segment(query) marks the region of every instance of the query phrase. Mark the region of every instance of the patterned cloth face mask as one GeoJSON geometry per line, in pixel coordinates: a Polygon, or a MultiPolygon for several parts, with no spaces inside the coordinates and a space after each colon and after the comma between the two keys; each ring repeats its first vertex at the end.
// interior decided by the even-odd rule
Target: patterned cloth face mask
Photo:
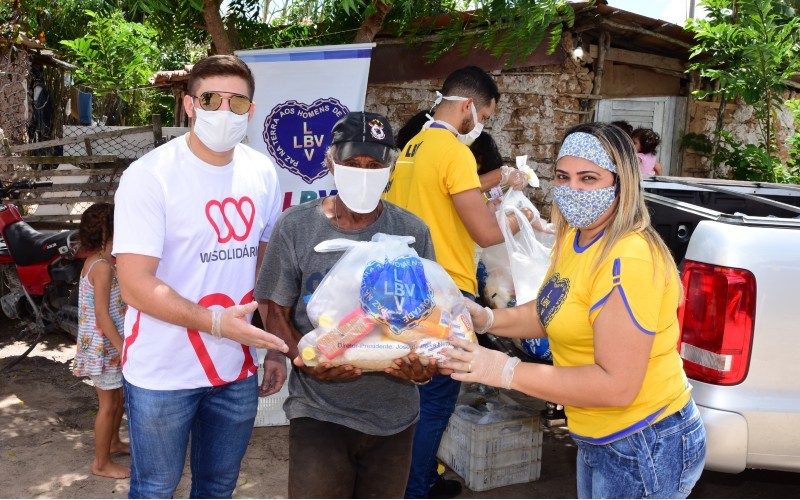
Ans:
{"type": "MultiPolygon", "coordinates": [[[[570,225],[579,229],[591,226],[612,206],[617,194],[618,186],[614,185],[593,190],[575,190],[566,185],[555,187],[553,192],[555,201],[561,213],[570,225]]],[[[585,159],[604,169],[608,170],[615,174],[618,169],[596,136],[582,132],[575,132],[565,139],[556,161],[565,156],[572,156],[585,159]]]]}
{"type": "Polygon", "coordinates": [[[616,186],[585,191],[575,190],[565,185],[554,188],[554,198],[561,213],[571,226],[581,229],[591,226],[611,207],[616,197],[616,186]]]}

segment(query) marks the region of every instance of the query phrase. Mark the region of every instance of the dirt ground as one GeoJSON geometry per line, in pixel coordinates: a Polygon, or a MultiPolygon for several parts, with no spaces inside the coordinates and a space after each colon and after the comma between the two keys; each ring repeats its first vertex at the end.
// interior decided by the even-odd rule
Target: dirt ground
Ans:
{"type": "MultiPolygon", "coordinates": [[[[127,498],[128,480],[115,480],[93,476],[89,470],[93,455],[93,425],[97,402],[95,391],[89,382],[74,377],[68,369],[75,350],[75,343],[57,333],[46,337],[27,358],[5,373],[0,374],[0,498],[127,498]]],[[[234,493],[234,498],[286,498],[288,469],[288,426],[255,427],[242,467],[238,485],[234,493]]],[[[563,428],[545,432],[541,476],[538,481],[477,492],[464,489],[459,498],[575,498],[574,465],[575,447],[563,428]]],[[[25,350],[25,344],[11,341],[9,333],[17,326],[2,317],[0,321],[0,367],[25,350]]],[[[188,465],[175,496],[188,499],[189,491],[188,465]]],[[[129,466],[129,456],[115,456],[114,461],[129,466]]],[[[461,479],[449,469],[446,473],[448,478],[461,479]]],[[[127,440],[126,427],[123,419],[123,439],[127,440]]]]}
{"type": "MultiPolygon", "coordinates": [[[[61,334],[51,334],[40,343],[30,356],[0,376],[0,498],[127,498],[128,480],[116,480],[91,476],[90,469],[93,453],[93,422],[97,404],[94,389],[85,381],[76,378],[69,372],[69,363],[74,355],[75,343],[61,334]]],[[[234,498],[287,498],[288,426],[255,427],[242,467],[238,485],[234,493],[234,498]]],[[[538,481],[475,492],[465,488],[458,498],[574,498],[576,448],[564,427],[544,430],[541,475],[538,481]]],[[[705,471],[690,498],[800,498],[800,473],[749,470],[735,475],[705,471]]],[[[25,350],[25,344],[11,341],[11,334],[19,328],[4,318],[0,318],[0,367],[25,350]]],[[[176,493],[176,498],[187,498],[189,491],[188,467],[176,493]]],[[[125,466],[130,464],[128,456],[118,456],[114,459],[125,466]]],[[[461,480],[453,471],[447,470],[446,477],[461,480]]],[[[527,404],[542,404],[537,400],[527,399],[527,404]]],[[[123,438],[127,439],[126,428],[123,420],[123,438]]]]}

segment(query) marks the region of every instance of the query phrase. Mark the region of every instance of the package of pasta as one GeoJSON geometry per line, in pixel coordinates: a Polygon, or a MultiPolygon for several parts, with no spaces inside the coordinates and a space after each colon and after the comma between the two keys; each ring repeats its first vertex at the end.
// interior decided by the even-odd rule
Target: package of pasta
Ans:
{"type": "Polygon", "coordinates": [[[460,292],[445,270],[435,262],[420,257],[409,245],[414,242],[414,237],[389,235],[378,233],[368,242],[338,239],[322,242],[314,248],[319,252],[345,252],[318,286],[307,306],[308,316],[315,328],[303,336],[299,344],[300,354],[308,367],[327,362],[335,366],[348,364],[367,370],[381,370],[391,366],[394,360],[416,353],[425,365],[430,359],[443,360],[442,350],[450,346],[448,339],[451,335],[476,342],[471,320],[460,292]]]}

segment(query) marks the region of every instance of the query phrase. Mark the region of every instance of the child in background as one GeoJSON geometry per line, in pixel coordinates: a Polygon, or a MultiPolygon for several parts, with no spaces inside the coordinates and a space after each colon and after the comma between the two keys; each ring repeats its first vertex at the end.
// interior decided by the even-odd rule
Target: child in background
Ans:
{"type": "Polygon", "coordinates": [[[130,476],[130,468],[114,463],[109,456],[113,453],[130,453],[129,444],[121,441],[119,434],[123,410],[122,376],[120,358],[123,341],[122,336],[125,306],[122,300],[111,253],[113,237],[114,206],[108,203],[96,203],[87,209],[82,216],[79,227],[79,238],[81,246],[88,254],[83,267],[79,287],[79,321],[77,351],[72,370],[75,376],[90,376],[98,395],[99,405],[95,421],[95,455],[91,469],[93,474],[113,478],[125,478],[130,476]]]}
{"type": "Polygon", "coordinates": [[[643,175],[662,175],[662,167],[656,157],[656,149],[660,143],[660,136],[651,129],[643,128],[637,128],[632,132],[631,137],[635,145],[640,162],[640,170],[643,175]]]}
{"type": "Polygon", "coordinates": [[[625,131],[628,135],[629,136],[631,136],[634,130],[633,126],[628,122],[624,120],[619,120],[617,121],[612,121],[611,124],[616,126],[620,128],[625,131]]]}

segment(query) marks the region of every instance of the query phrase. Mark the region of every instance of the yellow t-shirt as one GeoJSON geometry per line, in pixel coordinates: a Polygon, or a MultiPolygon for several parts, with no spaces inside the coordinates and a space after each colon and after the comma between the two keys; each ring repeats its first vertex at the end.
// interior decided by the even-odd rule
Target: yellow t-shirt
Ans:
{"type": "Polygon", "coordinates": [[[595,265],[601,250],[600,237],[585,247],[578,246],[578,232],[573,228],[565,236],[563,249],[553,271],[540,290],[537,300],[537,311],[548,336],[555,366],[580,366],[594,363],[594,339],[593,324],[614,287],[618,287],[630,315],[642,335],[655,335],[643,386],[631,405],[627,407],[587,408],[566,406],[569,427],[573,437],[600,444],[614,440],[680,410],[689,401],[690,391],[677,348],[679,329],[677,314],[680,292],[677,274],[665,269],[659,259],[654,259],[646,240],[639,234],[631,234],[617,242],[603,261],[595,265]],[[665,283],[665,271],[674,275],[665,283]]]}
{"type": "Polygon", "coordinates": [[[480,187],[475,158],[469,148],[457,140],[453,133],[434,124],[411,139],[399,157],[393,170],[384,198],[418,216],[429,226],[437,261],[449,274],[461,291],[477,294],[476,267],[474,256],[474,242],[460,218],[451,197],[456,194],[480,187]]]}

